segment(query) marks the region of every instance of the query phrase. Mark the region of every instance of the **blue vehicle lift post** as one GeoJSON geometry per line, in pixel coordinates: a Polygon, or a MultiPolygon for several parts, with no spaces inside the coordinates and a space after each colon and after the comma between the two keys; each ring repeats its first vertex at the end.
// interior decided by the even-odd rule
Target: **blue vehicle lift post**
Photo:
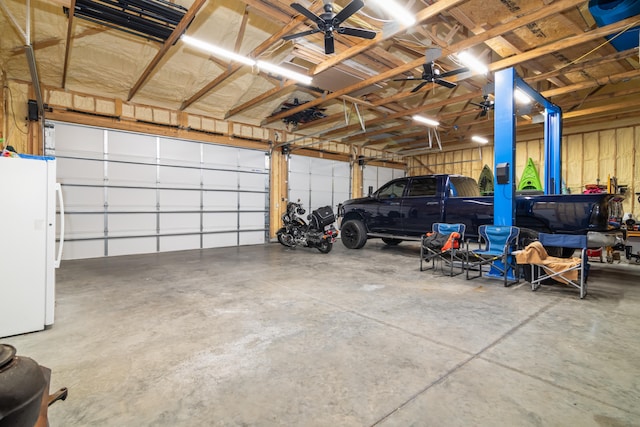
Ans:
{"type": "MultiPolygon", "coordinates": [[[[494,225],[511,226],[515,224],[516,205],[515,200],[515,169],[516,131],[516,121],[515,92],[517,88],[545,108],[544,141],[544,194],[561,194],[561,152],[562,112],[560,108],[549,101],[531,87],[518,76],[513,68],[496,71],[495,78],[494,151],[494,221],[494,225]]],[[[491,277],[503,277],[499,270],[492,268],[487,275],[491,277]]],[[[513,271],[509,270],[508,275],[515,279],[513,271]]]]}

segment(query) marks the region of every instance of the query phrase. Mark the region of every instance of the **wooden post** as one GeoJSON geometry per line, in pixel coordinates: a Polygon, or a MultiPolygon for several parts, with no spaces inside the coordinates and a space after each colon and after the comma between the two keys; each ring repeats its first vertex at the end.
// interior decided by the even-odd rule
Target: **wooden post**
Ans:
{"type": "MultiPolygon", "coordinates": [[[[277,230],[281,227],[281,216],[285,211],[288,200],[288,156],[282,154],[281,148],[276,148],[271,150],[270,160],[271,164],[270,173],[270,216],[269,221],[270,227],[269,234],[270,238],[275,238],[277,230]]],[[[272,129],[270,132],[271,141],[275,141],[275,133],[272,129]]],[[[275,146],[275,142],[271,143],[275,146]]]]}
{"type": "Polygon", "coordinates": [[[359,161],[359,157],[362,151],[361,147],[356,147],[355,152],[354,158],[351,162],[351,198],[355,198],[362,197],[364,191],[363,188],[363,169],[359,161]]]}

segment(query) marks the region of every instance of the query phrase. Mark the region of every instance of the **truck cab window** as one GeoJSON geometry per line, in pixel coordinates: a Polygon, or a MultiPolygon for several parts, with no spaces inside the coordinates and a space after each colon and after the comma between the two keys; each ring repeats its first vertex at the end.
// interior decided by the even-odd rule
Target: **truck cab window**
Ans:
{"type": "Polygon", "coordinates": [[[377,195],[378,198],[383,199],[391,198],[402,197],[406,186],[406,181],[395,181],[385,186],[378,190],[377,195]]]}
{"type": "Polygon", "coordinates": [[[435,196],[437,192],[437,182],[436,178],[425,177],[427,178],[415,178],[412,180],[410,188],[408,194],[409,197],[422,196],[435,196]]]}
{"type": "Polygon", "coordinates": [[[480,193],[478,185],[474,179],[466,177],[458,176],[450,176],[450,197],[475,197],[480,196],[480,193]]]}

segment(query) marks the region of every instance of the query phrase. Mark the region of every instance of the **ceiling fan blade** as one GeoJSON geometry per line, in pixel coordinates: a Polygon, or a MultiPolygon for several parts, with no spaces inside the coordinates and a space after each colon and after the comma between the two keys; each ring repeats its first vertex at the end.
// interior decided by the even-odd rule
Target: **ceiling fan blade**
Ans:
{"type": "Polygon", "coordinates": [[[333,18],[333,22],[335,26],[344,21],[359,10],[364,6],[364,2],[361,0],[354,0],[344,8],[333,18]]]}
{"type": "Polygon", "coordinates": [[[440,79],[441,78],[437,78],[433,80],[435,81],[434,82],[438,84],[448,88],[451,89],[455,88],[458,85],[455,83],[440,79]]]}
{"type": "Polygon", "coordinates": [[[463,68],[462,68],[446,72],[443,73],[438,76],[442,78],[443,78],[459,74],[469,71],[469,69],[465,67],[463,68]]]}
{"type": "Polygon", "coordinates": [[[411,93],[414,93],[418,91],[428,83],[429,83],[428,81],[424,81],[421,83],[413,89],[412,88],[411,93]]]}
{"type": "Polygon", "coordinates": [[[334,39],[331,33],[327,34],[329,35],[325,34],[325,54],[332,54],[335,52],[334,45],[334,39]]]}
{"type": "Polygon", "coordinates": [[[321,18],[300,4],[298,3],[293,3],[289,6],[298,12],[314,22],[319,23],[317,22],[322,21],[322,18],[321,18]]]}
{"type": "Polygon", "coordinates": [[[368,39],[374,39],[377,33],[373,31],[368,30],[349,27],[338,27],[337,30],[339,34],[343,34],[368,39]]]}
{"type": "Polygon", "coordinates": [[[486,109],[482,109],[482,110],[479,115],[479,117],[485,117],[487,115],[487,111],[486,109]]]}
{"type": "Polygon", "coordinates": [[[290,35],[284,36],[281,38],[284,40],[291,40],[299,37],[303,37],[309,35],[320,32],[320,30],[318,29],[313,29],[315,30],[310,30],[290,35]]]}
{"type": "Polygon", "coordinates": [[[481,104],[483,103],[470,102],[470,104],[483,108],[485,108],[485,105],[481,104]]]}

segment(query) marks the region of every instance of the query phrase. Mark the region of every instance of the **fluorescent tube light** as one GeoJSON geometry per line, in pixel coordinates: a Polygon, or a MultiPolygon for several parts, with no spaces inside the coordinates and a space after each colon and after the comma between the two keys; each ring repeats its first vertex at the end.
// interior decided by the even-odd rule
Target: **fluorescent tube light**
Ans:
{"type": "Polygon", "coordinates": [[[516,89],[514,93],[514,97],[516,101],[517,102],[521,104],[529,104],[533,101],[531,97],[521,90],[517,88],[516,89]]]}
{"type": "Polygon", "coordinates": [[[286,68],[281,67],[264,61],[257,61],[257,65],[260,69],[276,74],[280,75],[284,77],[298,81],[304,84],[311,84],[312,80],[312,77],[295,72],[286,68]]]}
{"type": "Polygon", "coordinates": [[[485,74],[489,71],[487,66],[467,51],[464,51],[457,54],[459,61],[461,62],[471,70],[480,74],[485,74]]]}
{"type": "Polygon", "coordinates": [[[413,26],[416,22],[415,17],[411,13],[401,6],[396,2],[392,0],[374,0],[372,1],[404,26],[407,27],[413,26]]]}
{"type": "Polygon", "coordinates": [[[416,115],[412,116],[413,120],[435,127],[439,125],[439,122],[436,121],[422,116],[416,115]]]}
{"type": "Polygon", "coordinates": [[[486,138],[478,136],[472,136],[472,141],[477,142],[483,144],[485,144],[489,142],[486,138]]]}
{"type": "Polygon", "coordinates": [[[238,54],[213,45],[186,35],[182,35],[180,39],[187,44],[194,47],[210,53],[211,54],[216,56],[220,56],[246,65],[253,66],[255,65],[255,61],[252,59],[238,54]]]}

